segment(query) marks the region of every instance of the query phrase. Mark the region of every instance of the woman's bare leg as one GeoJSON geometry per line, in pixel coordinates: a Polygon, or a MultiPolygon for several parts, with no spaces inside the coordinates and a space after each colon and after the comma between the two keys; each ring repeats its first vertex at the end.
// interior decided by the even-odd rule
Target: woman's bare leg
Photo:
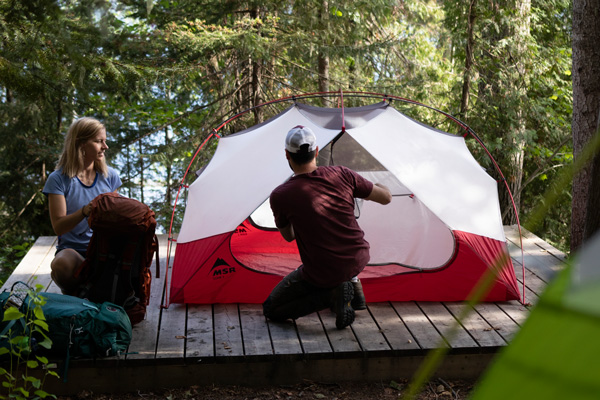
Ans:
{"type": "Polygon", "coordinates": [[[84,259],[78,252],[72,249],[65,249],[57,253],[51,264],[51,276],[54,281],[61,289],[64,294],[72,294],[77,289],[78,281],[74,275],[79,266],[83,263],[84,259]]]}

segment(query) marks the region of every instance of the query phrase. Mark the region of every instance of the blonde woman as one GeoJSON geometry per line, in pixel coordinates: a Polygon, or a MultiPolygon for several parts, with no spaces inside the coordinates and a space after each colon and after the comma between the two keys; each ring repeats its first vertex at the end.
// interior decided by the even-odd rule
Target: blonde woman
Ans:
{"type": "Polygon", "coordinates": [[[73,274],[84,260],[88,244],[92,234],[86,220],[90,212],[90,201],[100,194],[115,191],[120,187],[122,182],[116,171],[105,164],[105,153],[108,148],[106,141],[106,130],[104,124],[93,118],[85,117],[75,121],[70,127],[65,138],[64,147],[55,171],[50,174],[43,190],[44,194],[48,197],[50,217],[53,229],[58,236],[57,252],[51,266],[51,275],[56,284],[67,294],[72,294],[78,283],[73,274]]]}

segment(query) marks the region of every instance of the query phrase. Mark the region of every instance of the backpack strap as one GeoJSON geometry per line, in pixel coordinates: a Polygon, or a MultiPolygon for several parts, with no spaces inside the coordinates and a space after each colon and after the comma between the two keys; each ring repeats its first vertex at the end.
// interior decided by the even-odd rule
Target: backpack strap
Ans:
{"type": "Polygon", "coordinates": [[[0,337],[1,337],[7,334],[13,327],[17,322],[20,322],[22,326],[23,329],[27,328],[22,318],[18,318],[10,321],[9,322],[2,330],[0,333],[0,337]]]}

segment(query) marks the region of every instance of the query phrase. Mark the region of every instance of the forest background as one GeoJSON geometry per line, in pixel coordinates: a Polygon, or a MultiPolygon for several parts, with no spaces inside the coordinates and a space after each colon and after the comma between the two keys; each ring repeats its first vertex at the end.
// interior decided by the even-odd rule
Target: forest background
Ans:
{"type": "MultiPolygon", "coordinates": [[[[460,1],[424,0],[270,0],[262,1],[182,0],[0,0],[0,263],[5,278],[38,236],[54,234],[49,220],[47,201],[41,190],[49,173],[54,170],[68,125],[77,117],[90,116],[100,119],[108,127],[108,163],[119,171],[124,183],[120,193],[146,203],[156,212],[161,232],[168,231],[175,198],[192,155],[213,129],[230,116],[276,98],[313,92],[360,91],[383,93],[408,98],[442,110],[465,122],[481,137],[500,166],[511,189],[521,220],[527,228],[567,253],[572,247],[571,218],[573,206],[571,181],[555,187],[555,200],[540,220],[528,227],[528,216],[545,201],[544,194],[574,162],[574,134],[571,130],[574,96],[572,70],[573,4],[566,0],[476,0],[460,1]]],[[[223,136],[265,120],[287,107],[288,103],[256,108],[229,124],[219,133],[223,136]]],[[[443,116],[421,107],[393,103],[404,113],[439,129],[459,133],[443,116]]],[[[517,223],[509,196],[499,183],[504,225],[517,223]]],[[[476,159],[490,171],[494,171],[482,149],[469,142],[476,159]]],[[[337,100],[328,97],[309,100],[315,105],[337,107],[337,100]]],[[[198,157],[194,171],[209,159],[215,143],[198,157]]],[[[348,97],[346,107],[378,101],[348,97]]],[[[178,206],[173,230],[177,232],[184,208],[178,206]]]]}

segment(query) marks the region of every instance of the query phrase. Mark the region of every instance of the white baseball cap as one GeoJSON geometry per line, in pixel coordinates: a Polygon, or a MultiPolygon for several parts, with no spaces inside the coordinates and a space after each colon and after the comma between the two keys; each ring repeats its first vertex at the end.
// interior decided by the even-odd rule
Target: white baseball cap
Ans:
{"type": "Polygon", "coordinates": [[[306,152],[311,152],[316,150],[317,146],[315,134],[313,132],[310,128],[304,126],[298,125],[289,131],[286,137],[285,144],[285,148],[291,153],[295,153],[304,152],[301,148],[304,145],[308,145],[308,149],[306,152]]]}

